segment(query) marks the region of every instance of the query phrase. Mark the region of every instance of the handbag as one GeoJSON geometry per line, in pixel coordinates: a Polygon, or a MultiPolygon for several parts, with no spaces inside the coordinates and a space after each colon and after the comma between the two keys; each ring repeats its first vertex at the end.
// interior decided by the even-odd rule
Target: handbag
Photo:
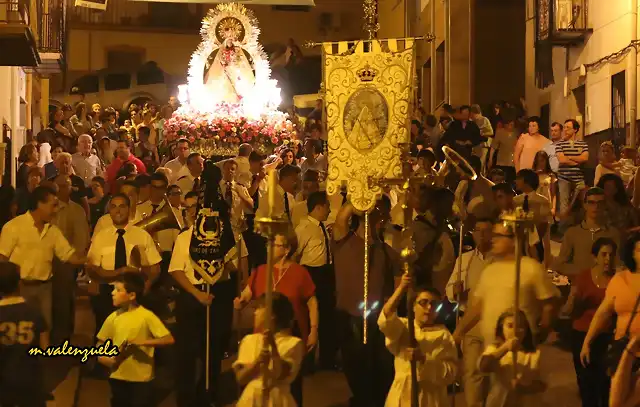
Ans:
{"type": "MultiPolygon", "coordinates": [[[[625,352],[630,341],[630,331],[632,323],[637,313],[640,302],[640,295],[638,295],[625,331],[624,335],[610,344],[605,355],[605,364],[608,376],[613,376],[617,368],[624,351],[625,352]]],[[[640,368],[639,360],[635,359],[633,366],[633,371],[636,371],[639,366],[640,368]]]]}

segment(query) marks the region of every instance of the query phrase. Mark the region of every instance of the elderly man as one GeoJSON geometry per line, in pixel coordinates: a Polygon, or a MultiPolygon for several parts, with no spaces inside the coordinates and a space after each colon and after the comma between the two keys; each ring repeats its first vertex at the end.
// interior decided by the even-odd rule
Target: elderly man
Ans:
{"type": "MultiPolygon", "coordinates": [[[[53,276],[52,280],[53,288],[52,304],[53,324],[51,336],[54,343],[59,343],[70,337],[73,332],[74,318],[74,305],[77,267],[54,259],[53,264],[53,276]]],[[[71,200],[72,184],[70,177],[66,175],[59,175],[54,178],[59,203],[58,210],[51,221],[53,225],[57,226],[76,253],[84,255],[89,247],[89,226],[83,208],[71,200]]]]}
{"type": "Polygon", "coordinates": [[[78,150],[72,157],[72,163],[75,173],[82,178],[86,187],[90,187],[92,179],[96,176],[103,176],[104,168],[98,156],[92,153],[92,146],[93,142],[92,137],[86,134],[81,134],[78,139],[78,150]]]}
{"type": "Polygon", "coordinates": [[[84,180],[75,174],[72,164],[72,155],[66,152],[60,152],[56,157],[54,161],[55,169],[55,174],[46,180],[53,181],[57,175],[65,175],[69,177],[72,183],[71,199],[78,204],[82,206],[88,217],[89,209],[87,198],[87,191],[84,180]]]}

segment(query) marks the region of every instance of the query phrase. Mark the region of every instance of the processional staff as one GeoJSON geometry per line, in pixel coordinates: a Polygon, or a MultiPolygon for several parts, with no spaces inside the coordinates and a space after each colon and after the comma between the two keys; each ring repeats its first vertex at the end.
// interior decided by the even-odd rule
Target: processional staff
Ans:
{"type": "MultiPolygon", "coordinates": [[[[255,228],[256,232],[267,238],[268,244],[267,249],[267,266],[265,296],[265,329],[273,333],[272,309],[273,285],[274,253],[275,239],[276,235],[285,233],[289,229],[289,224],[287,220],[274,217],[274,211],[276,198],[277,182],[277,177],[275,169],[271,169],[268,173],[268,217],[255,218],[255,228]]],[[[269,364],[265,363],[262,367],[263,382],[262,395],[262,406],[268,406],[269,397],[271,385],[270,378],[269,364]]],[[[269,343],[265,337],[263,340],[263,352],[270,352],[269,343]]]]}
{"type": "MultiPolygon", "coordinates": [[[[510,226],[514,229],[515,247],[515,259],[514,316],[514,326],[517,332],[522,323],[520,316],[520,297],[521,263],[526,233],[533,227],[533,214],[528,211],[529,207],[517,207],[514,211],[503,213],[500,218],[505,226],[510,226]]],[[[517,380],[518,371],[517,366],[517,351],[512,351],[514,380],[517,380]]]]}
{"type": "MultiPolygon", "coordinates": [[[[431,186],[440,186],[444,184],[444,179],[450,171],[454,170],[470,180],[476,179],[477,175],[473,169],[458,153],[446,146],[442,148],[446,159],[437,174],[427,174],[420,176],[411,176],[411,170],[408,166],[409,151],[410,143],[401,143],[403,161],[402,176],[397,178],[369,179],[369,185],[388,186],[394,185],[400,187],[405,195],[402,207],[404,219],[403,223],[402,238],[404,245],[401,255],[403,262],[403,269],[406,274],[414,275],[415,271],[412,265],[416,259],[416,253],[412,237],[414,232],[411,227],[414,209],[411,204],[411,196],[420,185],[431,186]]],[[[410,286],[406,297],[407,305],[408,329],[410,346],[415,349],[418,345],[415,335],[415,318],[413,305],[415,294],[414,288],[410,286]]],[[[411,360],[411,381],[412,385],[411,402],[412,407],[419,407],[419,387],[417,377],[417,364],[415,360],[411,360]]],[[[461,282],[461,267],[458,271],[458,278],[461,282]]],[[[365,290],[365,305],[367,294],[365,290]]],[[[458,303],[460,300],[460,294],[458,294],[458,303]]],[[[461,222],[461,235],[463,230],[461,222]]],[[[365,236],[369,233],[365,230],[365,236]]]]}

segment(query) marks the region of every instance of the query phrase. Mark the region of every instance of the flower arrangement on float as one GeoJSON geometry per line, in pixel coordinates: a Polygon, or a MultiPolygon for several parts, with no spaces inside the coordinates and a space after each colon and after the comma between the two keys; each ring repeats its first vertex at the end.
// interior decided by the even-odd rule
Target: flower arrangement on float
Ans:
{"type": "Polygon", "coordinates": [[[271,79],[271,71],[267,57],[257,39],[260,31],[255,18],[251,12],[239,3],[220,4],[204,18],[201,30],[202,41],[192,56],[189,69],[188,84],[180,85],[178,97],[182,105],[164,124],[164,137],[167,143],[183,137],[194,143],[196,151],[202,150],[214,155],[231,155],[240,143],[249,143],[264,153],[292,138],[295,133],[293,124],[287,119],[287,114],[278,110],[281,100],[280,91],[275,80],[271,79]]]}

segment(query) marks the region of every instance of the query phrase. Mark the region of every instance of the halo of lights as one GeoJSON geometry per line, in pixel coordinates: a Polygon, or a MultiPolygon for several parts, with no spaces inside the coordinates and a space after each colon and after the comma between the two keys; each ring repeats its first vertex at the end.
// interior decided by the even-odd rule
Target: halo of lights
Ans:
{"type": "Polygon", "coordinates": [[[236,144],[242,142],[248,142],[277,145],[289,138],[293,131],[293,127],[286,114],[277,110],[281,102],[281,95],[276,80],[271,79],[271,71],[267,57],[258,39],[260,31],[254,14],[239,3],[224,3],[210,11],[203,20],[201,31],[202,41],[192,56],[189,66],[187,85],[179,85],[179,99],[182,105],[164,125],[165,138],[169,141],[182,137],[195,141],[201,139],[209,139],[218,142],[236,144]],[[234,42],[235,47],[247,55],[255,77],[252,83],[241,78],[239,71],[233,88],[238,98],[237,103],[225,100],[223,77],[214,78],[205,85],[204,80],[205,72],[212,54],[223,50],[223,34],[224,30],[232,30],[238,40],[234,42]]]}

